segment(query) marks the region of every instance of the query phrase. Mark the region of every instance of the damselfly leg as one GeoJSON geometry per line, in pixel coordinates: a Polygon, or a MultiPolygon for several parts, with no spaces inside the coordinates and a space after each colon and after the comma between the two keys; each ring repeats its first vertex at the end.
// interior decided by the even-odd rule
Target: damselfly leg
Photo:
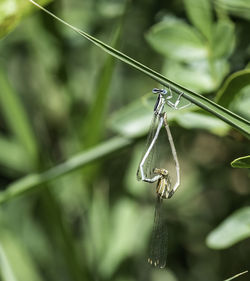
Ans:
{"type": "Polygon", "coordinates": [[[187,107],[192,103],[188,102],[190,103],[184,105],[180,107],[178,107],[181,100],[181,98],[183,94],[182,92],[179,94],[175,102],[172,102],[171,100],[173,96],[172,93],[171,89],[169,87],[169,94],[166,98],[167,100],[166,102],[171,108],[176,109],[182,109],[187,107]]]}
{"type": "Polygon", "coordinates": [[[174,143],[173,139],[168,123],[167,119],[167,115],[165,112],[163,118],[164,122],[164,126],[167,132],[169,142],[171,149],[172,155],[175,162],[176,178],[176,182],[174,186],[170,192],[169,191],[168,197],[164,197],[167,198],[171,198],[176,191],[180,184],[180,168],[178,159],[177,154],[174,143]]]}

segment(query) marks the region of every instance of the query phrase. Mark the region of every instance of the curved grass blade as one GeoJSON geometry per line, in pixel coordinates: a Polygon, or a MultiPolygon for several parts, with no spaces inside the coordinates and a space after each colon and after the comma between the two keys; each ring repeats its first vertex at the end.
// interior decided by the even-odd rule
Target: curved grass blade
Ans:
{"type": "Polygon", "coordinates": [[[245,271],[240,273],[228,279],[227,279],[223,281],[230,281],[236,279],[238,277],[242,276],[244,274],[248,273],[248,270],[245,271]]]}
{"type": "Polygon", "coordinates": [[[245,69],[234,73],[227,78],[225,82],[221,88],[218,92],[216,98],[216,103],[217,101],[220,105],[228,107],[234,100],[243,88],[249,85],[250,85],[250,69],[245,69]]]}
{"type": "Polygon", "coordinates": [[[136,69],[142,72],[156,81],[162,85],[168,88],[173,92],[178,94],[183,93],[182,96],[198,106],[209,112],[243,133],[250,139],[250,121],[243,118],[221,106],[202,96],[168,79],[159,73],[153,70],[139,62],[135,60],[121,52],[113,48],[85,32],[75,27],[61,19],[46,9],[41,6],[33,0],[28,0],[33,4],[57,20],[70,28],[94,44],[101,48],[106,52],[122,61],[136,69]]]}
{"type": "Polygon", "coordinates": [[[250,155],[245,156],[241,157],[240,157],[236,159],[231,162],[231,166],[234,168],[250,168],[250,155]]]}

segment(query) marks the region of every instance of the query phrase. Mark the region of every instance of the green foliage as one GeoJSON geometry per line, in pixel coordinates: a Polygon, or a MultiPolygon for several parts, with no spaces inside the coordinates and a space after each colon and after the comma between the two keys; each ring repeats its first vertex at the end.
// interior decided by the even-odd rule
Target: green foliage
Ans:
{"type": "Polygon", "coordinates": [[[42,280],[35,265],[26,249],[18,239],[12,232],[5,228],[1,221],[0,248],[1,263],[2,279],[0,280],[7,281],[14,281],[18,280],[22,281],[27,280],[41,281],[42,280]]]}
{"type": "MultiPolygon", "coordinates": [[[[115,61],[113,57],[109,56],[108,57],[103,67],[100,72],[100,77],[97,81],[97,87],[95,95],[94,93],[95,99],[93,102],[93,106],[89,112],[89,116],[87,116],[85,123],[85,127],[87,138],[85,141],[85,146],[87,147],[91,145],[97,144],[100,140],[104,130],[104,126],[107,112],[107,108],[109,89],[114,69],[115,61]]],[[[114,33],[113,43],[116,47],[119,43],[119,39],[121,31],[119,25],[117,29],[114,33]]]]}
{"type": "Polygon", "coordinates": [[[204,129],[221,136],[226,135],[229,129],[229,128],[225,123],[218,119],[214,117],[196,112],[188,112],[186,113],[185,113],[181,116],[177,116],[176,121],[179,124],[183,127],[189,129],[193,128],[194,129],[204,129]]]}
{"type": "Polygon", "coordinates": [[[247,86],[250,86],[250,69],[246,69],[241,71],[235,72],[235,73],[228,77],[223,86],[218,92],[217,95],[217,102],[223,106],[227,107],[231,106],[229,105],[234,102],[236,97],[238,96],[241,91],[241,90],[247,86]]]}
{"type": "MultiPolygon", "coordinates": [[[[233,113],[219,106],[215,103],[208,99],[177,84],[166,78],[160,74],[140,63],[119,51],[113,48],[92,36],[85,32],[67,23],[39,5],[35,4],[41,9],[54,18],[78,33],[88,40],[102,49],[108,53],[129,65],[147,75],[164,86],[169,88],[173,91],[177,93],[183,93],[183,97],[187,98],[188,100],[206,110],[212,113],[223,120],[227,122],[231,125],[245,133],[246,135],[250,136],[250,122],[241,118],[233,113]]],[[[187,46],[187,50],[189,49],[187,46]]]]}
{"type": "Polygon", "coordinates": [[[231,162],[231,166],[235,168],[250,168],[250,156],[246,156],[238,158],[231,162]]]}
{"type": "Polygon", "coordinates": [[[208,51],[205,45],[203,45],[202,39],[199,35],[196,30],[191,27],[183,22],[177,19],[169,18],[158,24],[151,29],[147,36],[148,41],[154,49],[155,49],[160,53],[165,56],[170,57],[178,61],[188,62],[196,60],[200,60],[206,58],[208,55],[208,51]]]}
{"type": "Polygon", "coordinates": [[[211,2],[208,0],[194,1],[196,0],[185,0],[184,2],[186,7],[186,11],[189,19],[196,28],[209,40],[211,39],[212,33],[212,24],[213,26],[212,11],[211,2]]]}
{"type": "MultiPolygon", "coordinates": [[[[250,136],[248,53],[250,43],[248,38],[247,3],[243,1],[211,1],[136,1],[131,4],[116,0],[86,1],[73,0],[55,1],[47,9],[74,25],[67,28],[36,8],[28,1],[3,0],[0,4],[1,61],[0,66],[0,280],[109,280],[132,281],[139,280],[170,281],[218,281],[235,279],[244,273],[234,274],[248,267],[249,249],[244,239],[248,237],[248,207],[243,208],[249,195],[249,169],[231,169],[229,162],[240,155],[249,155],[249,140],[244,136],[250,136]],[[150,125],[155,98],[149,90],[156,86],[155,81],[172,90],[174,102],[182,91],[181,106],[191,101],[191,106],[181,110],[166,108],[181,167],[181,185],[173,199],[164,202],[169,233],[169,251],[166,270],[159,271],[147,265],[147,251],[154,213],[155,185],[137,182],[135,174],[145,146],[145,136],[150,125]],[[211,251],[203,242],[209,231],[208,246],[217,249],[224,246],[224,251],[211,251]],[[101,47],[94,49],[89,42],[101,47]],[[82,40],[79,34],[89,40],[82,40]],[[143,33],[149,45],[145,44],[143,33]],[[237,20],[229,15],[237,15],[237,20]],[[227,216],[238,209],[234,215],[227,216]],[[84,32],[73,26],[79,26],[84,32]]],[[[157,152],[172,176],[174,170],[166,135],[163,129],[159,138],[157,152]]],[[[237,166],[246,167],[249,156],[234,161],[237,166]]],[[[38,1],[43,5],[50,1],[38,1]]]]}
{"type": "Polygon", "coordinates": [[[228,20],[222,19],[218,19],[218,21],[213,21],[211,10],[211,4],[209,0],[195,1],[189,0],[185,2],[187,11],[187,15],[194,26],[192,26],[180,19],[174,18],[171,16],[164,17],[162,21],[153,26],[147,35],[148,41],[154,49],[164,55],[166,59],[164,70],[166,76],[185,86],[189,87],[195,90],[203,92],[209,92],[217,89],[229,71],[228,63],[227,59],[233,51],[235,43],[234,24],[228,20]]]}
{"type": "Polygon", "coordinates": [[[249,20],[250,18],[250,5],[248,0],[216,0],[215,3],[218,8],[225,13],[229,13],[236,16],[244,18],[249,20]]]}
{"type": "Polygon", "coordinates": [[[250,237],[250,207],[244,207],[237,211],[231,215],[220,225],[210,233],[207,239],[207,245],[214,249],[223,249],[227,248],[244,239],[250,237]]]}
{"type": "MultiPolygon", "coordinates": [[[[19,153],[26,153],[27,165],[30,164],[31,167],[36,163],[37,153],[36,141],[34,136],[25,111],[16,93],[12,90],[10,85],[4,72],[1,68],[0,71],[0,101],[1,109],[5,118],[5,120],[12,134],[14,135],[17,142],[20,143],[20,150],[22,145],[24,151],[19,153]]],[[[2,153],[10,153],[13,145],[10,144],[10,147],[5,147],[9,150],[2,153]]],[[[19,152],[17,145],[16,147],[19,152]]]]}
{"type": "Polygon", "coordinates": [[[31,161],[30,163],[29,158],[26,157],[26,152],[22,145],[12,139],[7,138],[3,136],[0,136],[0,145],[1,149],[0,156],[0,161],[1,165],[7,167],[5,168],[9,168],[9,173],[11,173],[11,171],[15,173],[20,173],[22,174],[28,172],[32,166],[31,165],[31,161]]]}
{"type": "Polygon", "coordinates": [[[49,170],[40,174],[31,174],[14,182],[15,183],[10,184],[6,190],[0,193],[0,203],[2,203],[12,199],[17,196],[28,192],[38,186],[46,183],[57,178],[73,171],[80,168],[89,163],[113,152],[130,144],[131,140],[125,138],[121,138],[117,137],[105,142],[100,145],[96,146],[92,149],[86,151],[69,159],[65,162],[52,168],[49,170]]]}
{"type": "MultiPolygon", "coordinates": [[[[19,1],[11,0],[1,0],[0,5],[0,38],[6,35],[14,29],[18,24],[23,16],[27,14],[30,11],[31,7],[28,2],[29,1],[23,0],[17,0],[19,1]]],[[[42,5],[44,5],[50,2],[52,0],[42,0],[38,2],[42,5]]]]}
{"type": "Polygon", "coordinates": [[[0,6],[0,27],[1,32],[0,33],[0,37],[4,36],[6,34],[16,27],[19,21],[18,7],[17,6],[16,1],[12,1],[4,0],[6,1],[1,1],[0,6]]]}

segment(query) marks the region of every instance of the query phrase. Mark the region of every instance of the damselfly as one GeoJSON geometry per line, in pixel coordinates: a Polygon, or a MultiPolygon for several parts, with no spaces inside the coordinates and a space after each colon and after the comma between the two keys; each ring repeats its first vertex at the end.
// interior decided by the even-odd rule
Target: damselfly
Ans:
{"type": "Polygon", "coordinates": [[[170,130],[167,121],[166,117],[166,113],[164,113],[164,118],[163,120],[164,126],[167,132],[172,152],[175,161],[177,177],[176,182],[173,189],[171,185],[171,181],[169,173],[167,169],[159,168],[154,168],[154,174],[159,177],[157,181],[156,190],[156,204],[155,209],[153,229],[150,242],[150,248],[148,262],[152,265],[160,268],[164,268],[166,264],[167,254],[167,227],[165,222],[165,218],[162,205],[163,199],[171,198],[178,187],[180,183],[179,164],[174,144],[170,130]]]}
{"type": "Polygon", "coordinates": [[[170,198],[174,193],[177,189],[180,183],[179,164],[176,151],[170,129],[167,120],[167,115],[164,111],[164,106],[166,104],[175,109],[180,109],[185,107],[189,105],[185,105],[179,108],[178,107],[180,100],[182,94],[179,95],[175,103],[171,102],[170,100],[172,97],[172,92],[164,89],[157,89],[153,89],[153,93],[158,94],[157,100],[154,107],[154,111],[150,129],[147,142],[146,150],[142,158],[137,171],[137,179],[150,183],[153,183],[161,179],[163,175],[155,172],[155,167],[157,163],[154,163],[155,149],[157,140],[159,136],[160,131],[163,125],[166,129],[173,157],[175,162],[176,170],[176,182],[174,186],[169,193],[163,192],[161,197],[166,198],[170,198]]]}
{"type": "MultiPolygon", "coordinates": [[[[146,151],[142,158],[137,171],[137,179],[150,183],[153,183],[157,181],[156,190],[157,197],[155,209],[154,222],[153,230],[150,243],[150,252],[148,260],[149,263],[157,267],[163,268],[166,264],[167,250],[167,231],[162,212],[162,200],[164,199],[171,198],[179,186],[180,184],[180,169],[176,151],[170,129],[167,120],[167,115],[164,111],[165,104],[177,110],[182,94],[179,95],[175,103],[171,102],[172,94],[171,90],[159,89],[153,89],[153,93],[158,94],[157,100],[154,107],[154,112],[147,143],[146,151]],[[163,125],[166,130],[176,168],[176,183],[172,189],[169,172],[166,169],[153,167],[153,163],[154,151],[160,131],[163,125]]],[[[187,104],[179,108],[184,108],[190,104],[187,104]]]]}

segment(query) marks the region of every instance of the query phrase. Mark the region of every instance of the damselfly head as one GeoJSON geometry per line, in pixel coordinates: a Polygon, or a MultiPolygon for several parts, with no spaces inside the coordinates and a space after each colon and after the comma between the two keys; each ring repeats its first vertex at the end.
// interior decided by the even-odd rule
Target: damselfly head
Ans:
{"type": "Polygon", "coordinates": [[[166,95],[168,91],[165,89],[163,89],[153,88],[152,93],[157,94],[159,94],[166,95]]]}
{"type": "Polygon", "coordinates": [[[167,199],[171,198],[174,192],[173,192],[171,184],[170,176],[168,170],[164,169],[156,168],[154,169],[154,173],[160,175],[160,177],[157,183],[156,190],[157,195],[161,198],[163,199],[167,199]]]}
{"type": "Polygon", "coordinates": [[[153,171],[154,173],[160,175],[164,178],[168,177],[169,175],[169,173],[167,169],[165,169],[155,168],[153,171]]]}

